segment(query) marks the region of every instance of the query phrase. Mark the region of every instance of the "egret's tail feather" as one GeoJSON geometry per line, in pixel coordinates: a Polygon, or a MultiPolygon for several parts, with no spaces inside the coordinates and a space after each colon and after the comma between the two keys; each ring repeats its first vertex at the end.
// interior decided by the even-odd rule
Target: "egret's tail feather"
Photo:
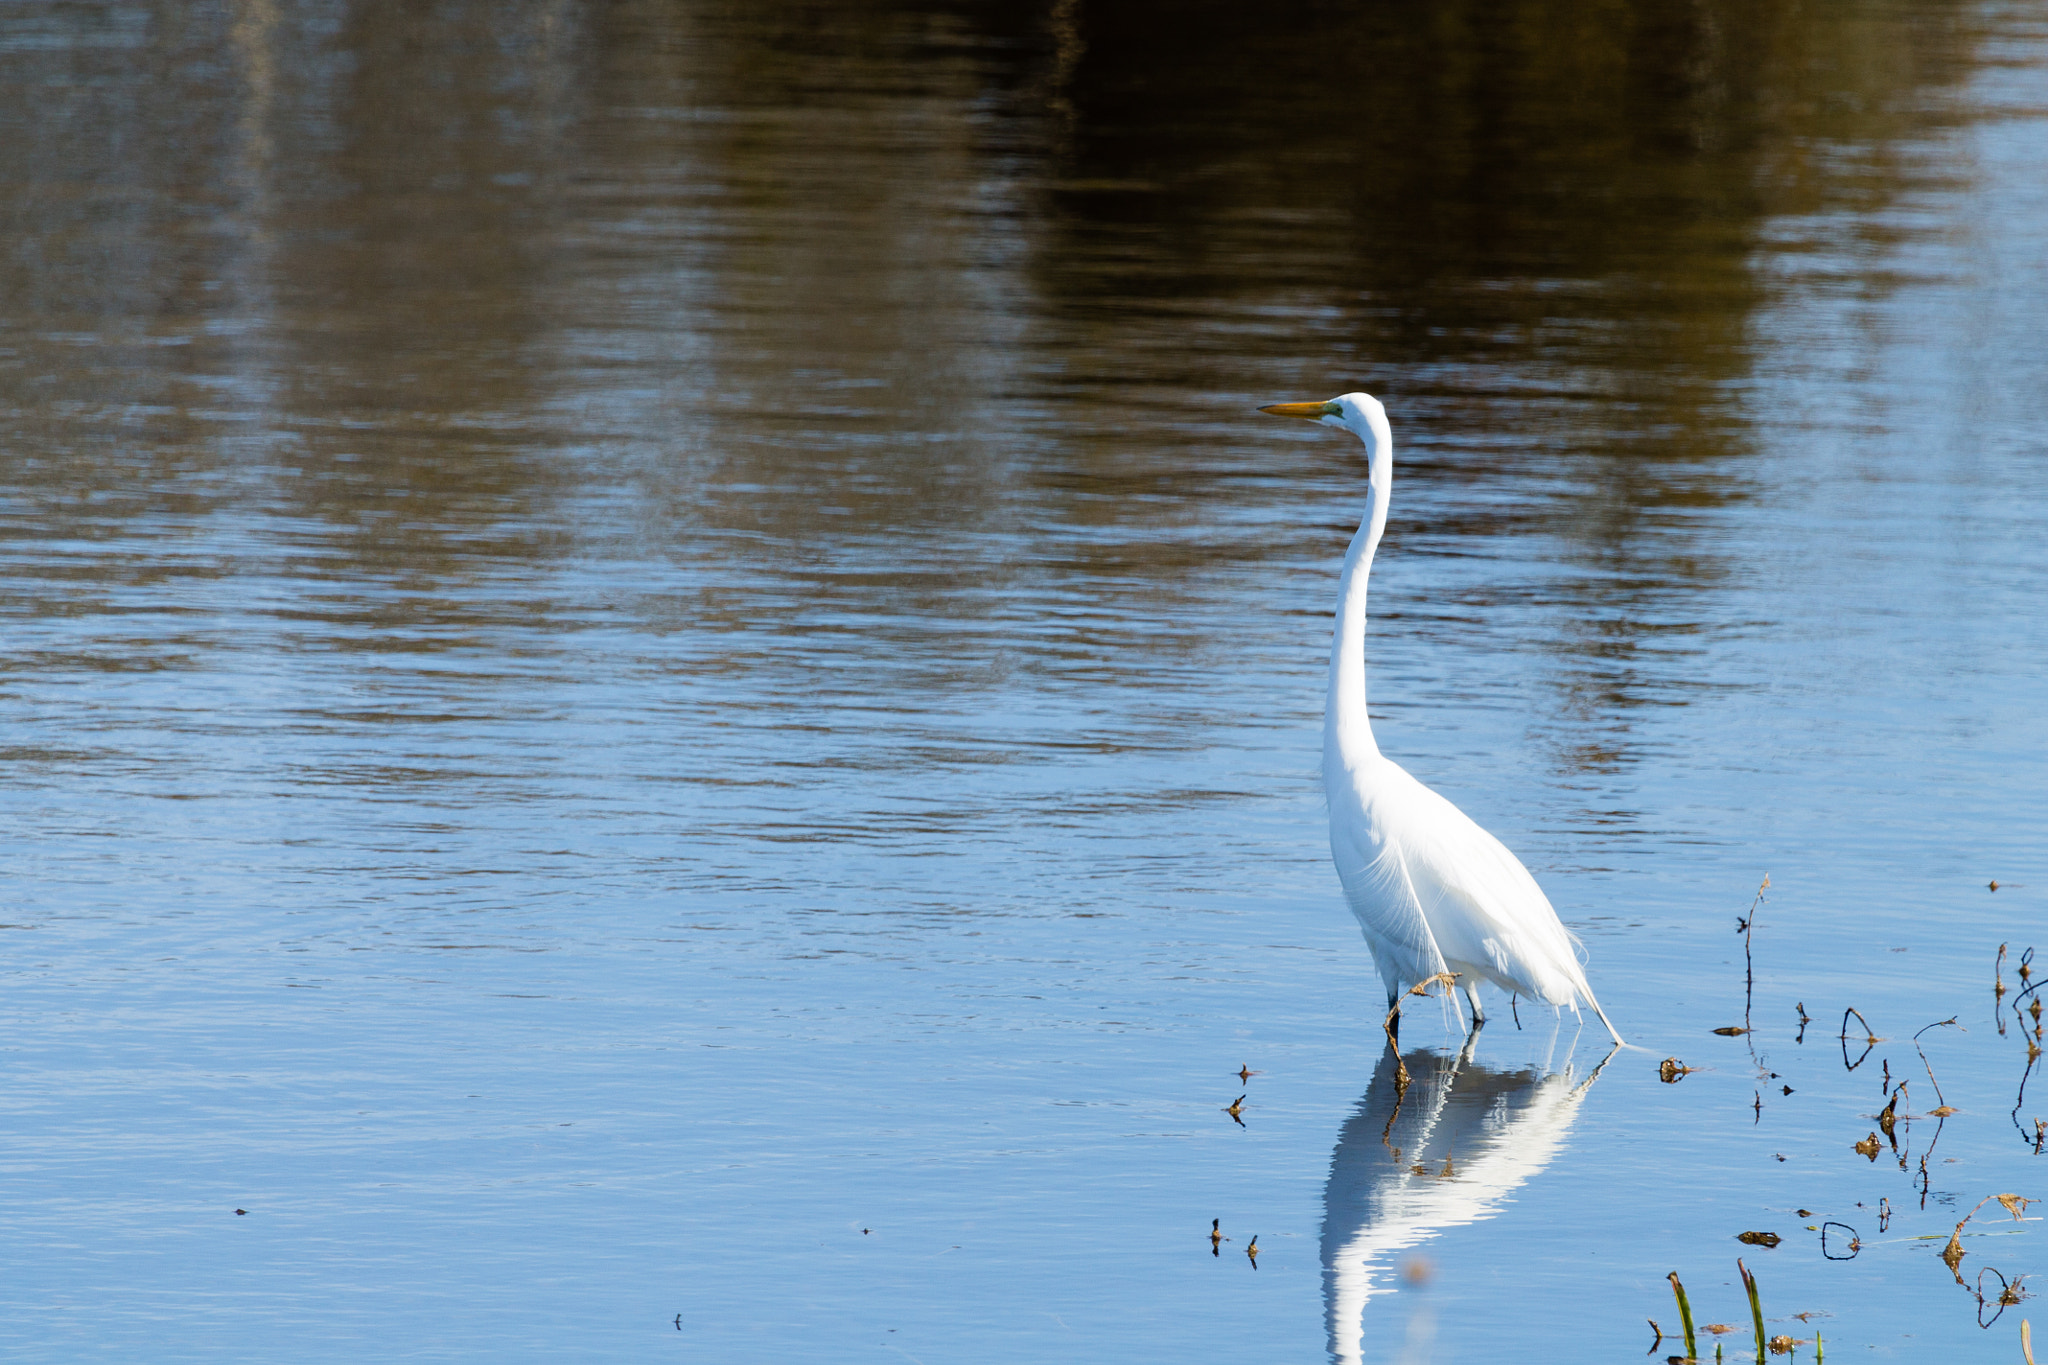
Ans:
{"type": "Polygon", "coordinates": [[[1627,1046],[1624,1040],[1607,1017],[1596,999],[1588,988],[1585,992],[1586,999],[1606,1027],[1617,1046],[1627,1046]]]}

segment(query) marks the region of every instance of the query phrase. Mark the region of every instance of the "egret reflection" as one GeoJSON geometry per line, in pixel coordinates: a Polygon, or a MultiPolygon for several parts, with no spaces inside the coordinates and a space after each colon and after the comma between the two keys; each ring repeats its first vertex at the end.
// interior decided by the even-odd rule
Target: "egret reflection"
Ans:
{"type": "Polygon", "coordinates": [[[1404,1055],[1412,1081],[1403,1096],[1396,1087],[1396,1057],[1391,1047],[1383,1052],[1366,1093],[1340,1133],[1326,1189],[1322,1245],[1330,1352],[1343,1365],[1360,1360],[1367,1301],[1390,1286],[1395,1254],[1449,1228],[1490,1218],[1506,1195],[1544,1169],[1558,1152],[1588,1091],[1613,1052],[1579,1080],[1568,1063],[1562,1070],[1534,1066],[1508,1071],[1492,1070],[1472,1058],[1480,1034],[1473,1032],[1456,1055],[1419,1048],[1404,1055]]]}

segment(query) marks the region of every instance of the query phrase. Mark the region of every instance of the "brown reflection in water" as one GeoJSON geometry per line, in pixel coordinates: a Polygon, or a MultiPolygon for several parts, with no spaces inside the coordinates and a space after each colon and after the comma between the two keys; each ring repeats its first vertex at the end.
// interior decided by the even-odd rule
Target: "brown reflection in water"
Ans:
{"type": "MultiPolygon", "coordinates": [[[[402,628],[522,623],[520,602],[487,602],[462,587],[480,573],[545,564],[573,541],[556,504],[575,487],[574,472],[553,455],[565,432],[550,419],[531,352],[557,326],[546,297],[563,230],[563,130],[577,111],[576,7],[556,0],[394,11],[365,6],[349,11],[332,33],[284,52],[289,66],[341,53],[328,103],[263,135],[271,159],[254,169],[252,243],[270,305],[263,365],[264,407],[294,476],[276,481],[277,510],[300,521],[299,547],[343,556],[335,565],[302,560],[298,572],[387,583],[401,596],[323,610],[336,638],[427,644],[402,628]]],[[[286,35],[262,26],[241,46],[248,71],[259,71],[286,35]]]]}
{"type": "MultiPolygon", "coordinates": [[[[1273,391],[1313,396],[1358,383],[1390,398],[1410,491],[1397,548],[1469,554],[1484,537],[1566,529],[1571,575],[1541,591],[1567,712],[1566,767],[1612,768],[1627,747],[1628,709],[1686,699],[1682,676],[1638,656],[1682,650],[1699,629],[1692,603],[1729,570],[1695,530],[1697,513],[1750,495],[1742,388],[1757,358],[1751,327],[1771,288],[1759,266],[1765,224],[1792,215],[1834,215],[1834,231],[1862,237],[1813,244],[1847,254],[1879,245],[1888,230],[1849,218],[1927,181],[1906,144],[1954,118],[1938,96],[1973,70],[1973,30],[1958,8],[1609,5],[1595,8],[1534,0],[1510,5],[1248,6],[1101,6],[1086,11],[1087,54],[1067,95],[1079,113],[1051,248],[1035,257],[1048,299],[1081,331],[1177,332],[1182,383],[1238,405],[1252,375],[1286,375],[1273,391]],[[1419,517],[1414,481],[1463,485],[1456,512],[1419,517]],[[1278,301],[1288,305],[1287,330],[1205,326],[1278,301]]],[[[1495,607],[1512,588],[1501,585],[1422,608],[1452,618],[1495,607]]],[[[1115,389],[1158,377],[1117,355],[1096,377],[1115,389]]]]}
{"type": "MultiPolygon", "coordinates": [[[[1547,609],[1538,639],[1559,653],[1568,767],[1621,762],[1630,708],[1687,695],[1671,668],[1640,663],[1699,631],[1694,602],[1725,573],[1689,518],[1747,495],[1741,389],[1754,364],[1765,223],[1872,208],[1927,180],[1904,148],[1949,117],[1941,94],[1972,69],[1969,12],[1949,6],[1418,5],[681,3],[449,3],[427,8],[235,0],[112,10],[17,6],[56,41],[0,43],[0,170],[6,201],[4,427],[16,484],[41,502],[13,536],[142,536],[149,518],[258,510],[290,575],[395,585],[398,597],[319,608],[336,638],[520,618],[527,605],[474,590],[480,573],[524,574],[581,546],[702,563],[715,584],[645,608],[657,624],[733,629],[777,617],[940,656],[935,683],[959,686],[963,652],[998,672],[995,646],[929,644],[964,623],[1076,614],[1032,647],[1111,673],[1157,651],[1227,653],[1236,643],[1189,623],[1222,574],[1260,560],[1322,565],[1342,538],[1349,464],[1334,450],[1277,466],[1249,428],[1248,401],[1367,384],[1393,400],[1411,491],[1399,551],[1467,554],[1492,538],[1565,528],[1571,574],[1537,589],[1495,576],[1417,610],[1457,619],[1519,596],[1547,609]]],[[[166,572],[159,554],[125,551],[50,572],[109,579],[166,572]]],[[[220,554],[175,571],[233,575],[240,560],[220,554]]]]}
{"type": "Polygon", "coordinates": [[[61,514],[43,525],[60,538],[88,525],[141,542],[82,568],[94,577],[144,581],[168,562],[196,577],[264,572],[387,584],[409,594],[402,603],[328,613],[338,642],[374,643],[381,629],[494,613],[490,602],[449,602],[478,565],[548,558],[563,537],[546,523],[570,473],[540,453],[561,439],[544,428],[529,351],[556,322],[537,307],[559,235],[549,180],[561,173],[558,134],[575,87],[570,4],[341,9],[237,0],[221,6],[158,5],[106,16],[64,6],[40,17],[64,42],[20,47],[0,58],[8,127],[35,129],[7,158],[16,241],[6,292],[17,302],[7,340],[21,348],[5,440],[45,458],[19,468],[20,481],[61,514]],[[166,556],[151,521],[227,510],[266,518],[277,539],[185,563],[166,556]],[[62,507],[89,498],[97,517],[63,519],[62,507]]]}

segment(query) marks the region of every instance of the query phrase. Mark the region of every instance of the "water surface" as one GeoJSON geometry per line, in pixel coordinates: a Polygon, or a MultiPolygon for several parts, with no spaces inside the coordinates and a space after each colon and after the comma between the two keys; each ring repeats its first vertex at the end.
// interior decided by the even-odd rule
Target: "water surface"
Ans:
{"type": "MultiPolygon", "coordinates": [[[[1400,7],[444,4],[401,17],[370,6],[243,0],[213,6],[18,4],[0,16],[0,723],[5,799],[5,1343],[24,1358],[937,1360],[1168,1359],[1232,1350],[1373,1360],[1640,1353],[1680,1271],[1704,1320],[1743,1322],[1735,1255],[1761,1273],[1775,1330],[1881,1356],[2015,1354],[2018,1307],[1991,1324],[1935,1253],[1985,1194],[2048,1195],[2032,1135],[2048,1094],[1990,984],[1998,944],[2047,946],[2043,323],[2048,311],[2048,28],[2018,5],[1400,7]],[[1344,440],[1252,409],[1362,386],[1387,401],[1398,439],[1394,517],[1375,571],[1370,665],[1380,745],[1517,849],[1587,946],[1595,989],[1636,1050],[1614,1057],[1545,1009],[1499,1012],[1473,1047],[1427,1006],[1404,1031],[1429,1178],[1373,1165],[1386,1081],[1378,986],[1328,866],[1316,769],[1328,610],[1364,473],[1344,440]],[[1852,1151],[1901,1075],[1915,1116],[1937,1104],[1909,1034],[1954,1015],[1921,1041],[1953,1116],[1915,1118],[1874,1161],[1852,1151]],[[1749,1037],[1737,922],[1766,872],[1749,1037]],[[1835,1036],[1853,1004],[1885,1040],[1853,1071],[1835,1036]],[[1854,1260],[1825,1258],[1824,1218],[1861,1232],[1854,1260]]],[[[2037,1226],[1978,1216],[1963,1273],[2044,1274],[2037,1226]]]]}

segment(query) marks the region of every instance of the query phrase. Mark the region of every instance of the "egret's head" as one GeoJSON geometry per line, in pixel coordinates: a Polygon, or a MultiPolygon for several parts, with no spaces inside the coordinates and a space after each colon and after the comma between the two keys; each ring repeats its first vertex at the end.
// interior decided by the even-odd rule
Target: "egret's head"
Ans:
{"type": "Polygon", "coordinates": [[[1279,416],[1299,418],[1350,431],[1366,444],[1370,452],[1376,457],[1387,441],[1388,424],[1383,406],[1377,399],[1363,392],[1351,392],[1323,402],[1280,403],[1262,407],[1260,411],[1279,416]]]}

